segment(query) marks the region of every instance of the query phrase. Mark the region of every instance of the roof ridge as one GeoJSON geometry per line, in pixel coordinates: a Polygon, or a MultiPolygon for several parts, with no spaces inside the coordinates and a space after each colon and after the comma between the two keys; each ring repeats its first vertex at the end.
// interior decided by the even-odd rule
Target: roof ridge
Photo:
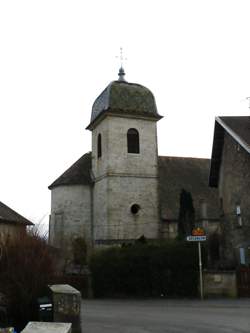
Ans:
{"type": "Polygon", "coordinates": [[[89,185],[91,182],[90,170],[91,168],[91,158],[92,152],[90,151],[83,155],[77,160],[60,175],[52,184],[47,187],[50,189],[62,185],[78,185],[82,184],[85,185],[89,185]]]}
{"type": "Polygon", "coordinates": [[[11,222],[15,222],[27,225],[34,225],[34,223],[33,223],[23,216],[15,211],[15,210],[11,208],[7,205],[0,201],[0,215],[0,220],[10,221],[11,222]],[[4,216],[1,216],[2,215],[1,211],[1,208],[5,210],[3,213],[4,216]],[[10,216],[6,216],[6,215],[7,212],[7,215],[11,215],[10,216]]]}
{"type": "Polygon", "coordinates": [[[215,119],[227,132],[229,134],[235,139],[238,143],[239,144],[249,153],[250,153],[250,146],[241,136],[236,133],[234,129],[232,129],[229,125],[225,123],[222,118],[228,118],[226,119],[233,118],[235,119],[240,118],[249,118],[250,120],[250,117],[246,116],[238,116],[240,117],[234,116],[230,116],[226,117],[227,116],[223,117],[216,117],[215,119]]]}
{"type": "Polygon", "coordinates": [[[187,159],[202,160],[210,160],[210,158],[197,157],[183,156],[173,156],[159,155],[158,158],[168,158],[183,159],[187,159]]]}

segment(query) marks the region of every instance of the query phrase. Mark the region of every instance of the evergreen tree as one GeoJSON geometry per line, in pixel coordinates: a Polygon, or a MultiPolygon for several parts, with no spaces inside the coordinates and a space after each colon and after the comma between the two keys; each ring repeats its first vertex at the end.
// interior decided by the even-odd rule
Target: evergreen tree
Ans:
{"type": "Polygon", "coordinates": [[[180,194],[179,208],[178,227],[178,238],[182,240],[183,238],[184,240],[186,236],[191,235],[193,229],[195,225],[195,211],[193,205],[193,201],[191,193],[186,191],[183,188],[180,194]]]}

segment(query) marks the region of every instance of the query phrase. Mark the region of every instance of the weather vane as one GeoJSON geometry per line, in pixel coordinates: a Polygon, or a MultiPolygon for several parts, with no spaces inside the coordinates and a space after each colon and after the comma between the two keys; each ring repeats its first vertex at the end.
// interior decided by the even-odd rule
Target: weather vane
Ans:
{"type": "MultiPolygon", "coordinates": [[[[124,58],[123,53],[123,49],[124,48],[120,47],[120,67],[118,75],[119,77],[119,81],[125,81],[125,72],[123,66],[124,61],[128,59],[126,58],[124,58]]],[[[118,58],[118,56],[115,57],[118,58]]]]}
{"type": "Polygon", "coordinates": [[[124,58],[123,53],[123,49],[124,48],[120,47],[120,56],[116,56],[116,58],[119,58],[120,62],[120,67],[123,68],[124,61],[128,59],[126,58],[124,58]]]}

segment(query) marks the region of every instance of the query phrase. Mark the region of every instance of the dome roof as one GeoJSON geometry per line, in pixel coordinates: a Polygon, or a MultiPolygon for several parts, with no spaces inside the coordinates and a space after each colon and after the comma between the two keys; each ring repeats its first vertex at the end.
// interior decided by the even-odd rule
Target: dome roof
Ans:
{"type": "Polygon", "coordinates": [[[133,83],[129,83],[124,80],[120,80],[111,82],[105,89],[97,98],[94,103],[92,109],[91,120],[90,124],[92,124],[100,115],[106,113],[104,112],[134,115],[143,116],[159,119],[162,117],[158,113],[154,97],[151,91],[147,88],[141,85],[133,83]]]}

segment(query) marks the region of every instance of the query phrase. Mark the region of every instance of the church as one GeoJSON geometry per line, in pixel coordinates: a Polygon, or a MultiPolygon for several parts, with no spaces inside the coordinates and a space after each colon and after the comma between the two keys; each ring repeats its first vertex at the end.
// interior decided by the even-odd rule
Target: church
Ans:
{"type": "Polygon", "coordinates": [[[180,192],[184,190],[191,193],[195,212],[195,221],[197,225],[205,227],[210,234],[218,231],[219,212],[217,190],[208,186],[210,159],[158,156],[157,133],[157,123],[162,117],[158,112],[154,95],[149,89],[139,84],[130,83],[125,80],[125,72],[121,66],[117,81],[112,81],[95,100],[92,109],[90,122],[86,128],[92,134],[92,151],[84,154],[58,178],[49,187],[51,194],[51,210],[49,230],[49,241],[51,245],[66,250],[70,252],[73,240],[80,237],[84,239],[89,247],[94,248],[101,246],[119,245],[134,241],[142,236],[150,240],[175,238],[177,234],[177,224],[179,212],[180,192]]]}

